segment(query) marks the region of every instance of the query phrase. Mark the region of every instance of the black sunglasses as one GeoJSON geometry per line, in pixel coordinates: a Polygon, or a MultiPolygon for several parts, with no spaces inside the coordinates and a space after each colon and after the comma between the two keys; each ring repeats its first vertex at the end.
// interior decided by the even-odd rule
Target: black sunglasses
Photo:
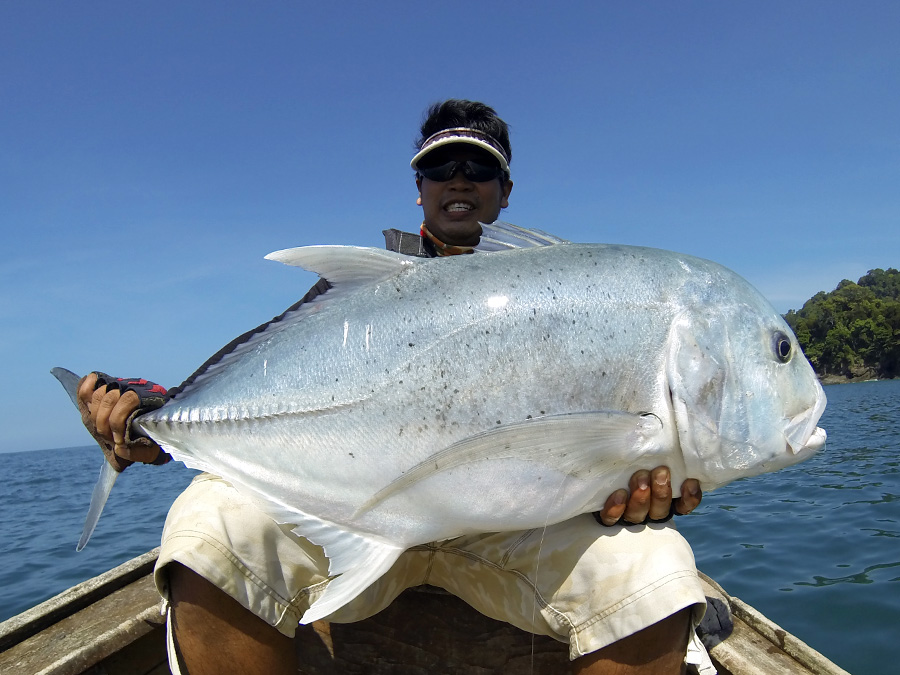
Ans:
{"type": "Polygon", "coordinates": [[[473,182],[487,182],[498,178],[506,174],[502,168],[496,165],[485,165],[472,160],[451,161],[441,165],[432,167],[417,167],[419,175],[432,181],[439,182],[447,182],[461,169],[465,178],[473,182]]]}

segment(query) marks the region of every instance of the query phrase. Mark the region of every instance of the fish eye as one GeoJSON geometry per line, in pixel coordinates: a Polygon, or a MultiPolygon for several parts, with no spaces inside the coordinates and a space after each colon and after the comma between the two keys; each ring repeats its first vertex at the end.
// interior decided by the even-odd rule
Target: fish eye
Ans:
{"type": "Polygon", "coordinates": [[[790,339],[785,333],[778,331],[774,334],[773,341],[773,345],[776,356],[783,364],[789,361],[792,355],[792,344],[790,339]]]}

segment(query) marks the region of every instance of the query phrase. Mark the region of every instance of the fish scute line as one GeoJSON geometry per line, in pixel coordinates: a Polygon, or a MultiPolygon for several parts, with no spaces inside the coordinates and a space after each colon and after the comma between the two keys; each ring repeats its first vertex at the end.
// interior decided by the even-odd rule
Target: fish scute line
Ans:
{"type": "Polygon", "coordinates": [[[323,407],[291,410],[269,411],[254,411],[245,409],[236,414],[230,413],[225,416],[214,416],[208,413],[204,415],[204,410],[196,408],[180,411],[176,414],[153,418],[141,421],[143,425],[154,425],[185,426],[193,424],[228,423],[237,423],[280,418],[295,416],[299,417],[342,410],[372,397],[368,396],[323,407]]]}

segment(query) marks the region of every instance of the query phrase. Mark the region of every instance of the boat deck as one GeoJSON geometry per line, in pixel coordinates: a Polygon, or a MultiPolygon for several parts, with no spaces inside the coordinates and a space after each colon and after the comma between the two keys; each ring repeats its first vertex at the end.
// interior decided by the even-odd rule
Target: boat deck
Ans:
{"type": "MultiPolygon", "coordinates": [[[[297,649],[304,656],[298,673],[306,675],[384,675],[466,674],[541,675],[566,671],[567,645],[544,636],[534,636],[478,614],[462,601],[440,590],[426,587],[405,591],[388,609],[365,621],[353,624],[316,623],[298,630],[297,649]]],[[[9,675],[167,675],[164,621],[151,573],[159,550],[151,551],[0,624],[0,672],[9,675]]],[[[720,675],[848,675],[842,669],[738,599],[731,597],[712,580],[702,575],[711,607],[730,608],[730,621],[723,621],[723,631],[710,653],[720,675]]]]}

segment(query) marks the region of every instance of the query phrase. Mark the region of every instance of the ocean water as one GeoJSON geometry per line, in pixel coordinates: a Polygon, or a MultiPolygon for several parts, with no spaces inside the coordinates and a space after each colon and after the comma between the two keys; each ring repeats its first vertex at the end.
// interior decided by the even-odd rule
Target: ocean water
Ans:
{"type": "Polygon", "coordinates": [[[900,380],[833,385],[825,388],[829,403],[820,425],[829,433],[825,450],[805,463],[771,474],[738,481],[706,495],[696,513],[678,520],[679,527],[691,543],[699,568],[718,581],[733,596],[737,596],[853,674],[874,675],[900,672],[896,659],[896,645],[900,639],[900,380]]]}
{"type": "MultiPolygon", "coordinates": [[[[717,580],[731,594],[742,599],[855,675],[874,675],[896,671],[894,647],[900,637],[900,381],[836,385],[825,388],[830,402],[821,424],[830,434],[824,451],[806,463],[771,474],[737,482],[706,495],[698,511],[677,521],[694,548],[699,568],[717,580]]],[[[89,545],[77,554],[75,548],[102,458],[98,447],[85,447],[0,455],[4,468],[0,491],[0,621],[13,616],[79,582],[103,572],[157,545],[168,507],[195,473],[174,462],[162,467],[132,466],[120,476],[89,545]]]]}
{"type": "Polygon", "coordinates": [[[91,539],[83,551],[75,552],[90,500],[90,496],[104,458],[98,446],[0,454],[4,472],[0,487],[0,622],[77,584],[158,546],[168,507],[197,473],[174,461],[159,467],[133,465],[119,476],[91,539]]]}

